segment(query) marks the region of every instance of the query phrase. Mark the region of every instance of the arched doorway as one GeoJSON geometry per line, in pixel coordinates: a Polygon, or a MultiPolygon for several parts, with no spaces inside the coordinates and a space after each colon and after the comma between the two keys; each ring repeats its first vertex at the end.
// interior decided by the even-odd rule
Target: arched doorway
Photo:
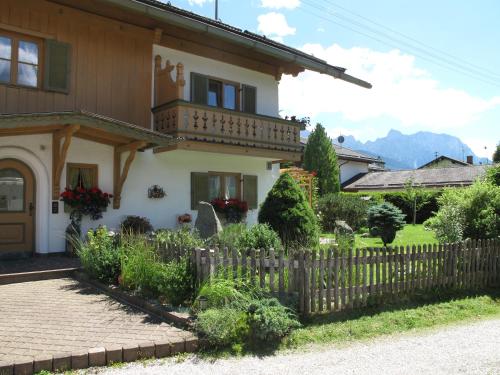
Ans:
{"type": "Polygon", "coordinates": [[[19,255],[28,255],[34,253],[34,235],[35,227],[34,223],[36,202],[35,201],[35,179],[32,171],[27,165],[20,161],[13,159],[0,159],[0,258],[19,255]]]}

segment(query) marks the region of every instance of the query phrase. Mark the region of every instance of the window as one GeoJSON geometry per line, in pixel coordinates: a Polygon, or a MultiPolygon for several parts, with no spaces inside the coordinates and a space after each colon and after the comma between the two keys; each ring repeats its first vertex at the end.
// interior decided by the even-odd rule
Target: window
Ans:
{"type": "Polygon", "coordinates": [[[67,163],[67,187],[74,189],[77,187],[81,187],[87,189],[99,186],[98,185],[98,166],[95,164],[81,164],[67,163]]]}
{"type": "Polygon", "coordinates": [[[247,202],[250,209],[256,209],[258,204],[257,187],[257,176],[246,175],[242,175],[238,173],[212,172],[205,173],[193,172],[191,175],[191,209],[197,209],[198,202],[202,201],[209,202],[216,198],[222,198],[226,199],[233,198],[241,199],[247,202]]]}
{"type": "Polygon", "coordinates": [[[22,174],[18,171],[14,169],[2,169],[0,172],[0,212],[20,212],[24,211],[24,187],[25,183],[22,174]]]}
{"type": "Polygon", "coordinates": [[[233,110],[239,110],[239,103],[240,99],[239,90],[240,85],[237,83],[217,79],[213,79],[196,73],[192,73],[191,78],[191,101],[195,103],[233,110]]]}
{"type": "Polygon", "coordinates": [[[13,34],[11,35],[0,35],[0,82],[13,84],[30,87],[38,87],[40,83],[40,69],[39,65],[40,59],[40,42],[32,38],[13,34]]]}

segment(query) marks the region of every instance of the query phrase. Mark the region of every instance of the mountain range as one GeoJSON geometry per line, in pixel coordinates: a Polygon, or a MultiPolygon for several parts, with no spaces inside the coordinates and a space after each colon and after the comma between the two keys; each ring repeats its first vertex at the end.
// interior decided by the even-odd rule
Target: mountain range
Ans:
{"type": "MultiPolygon", "coordinates": [[[[385,161],[387,169],[414,169],[432,160],[437,156],[446,156],[460,160],[465,160],[468,155],[472,155],[475,164],[489,162],[488,158],[481,158],[477,157],[470,147],[457,137],[446,134],[440,134],[423,131],[408,135],[404,134],[399,131],[391,129],[385,137],[379,138],[373,141],[362,142],[357,140],[352,136],[344,136],[344,141],[342,145],[348,148],[371,155],[371,156],[380,157],[385,161]]],[[[336,138],[333,143],[338,143],[336,138]]]]}

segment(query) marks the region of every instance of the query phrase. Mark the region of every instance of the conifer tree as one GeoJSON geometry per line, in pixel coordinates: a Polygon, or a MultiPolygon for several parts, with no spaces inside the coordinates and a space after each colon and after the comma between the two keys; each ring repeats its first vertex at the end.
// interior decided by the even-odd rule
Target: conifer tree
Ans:
{"type": "Polygon", "coordinates": [[[500,142],[497,146],[495,151],[493,155],[493,162],[496,163],[500,163],[500,142]]]}
{"type": "Polygon", "coordinates": [[[315,172],[317,176],[319,195],[323,196],[329,193],[335,193],[340,191],[340,176],[338,163],[336,154],[332,144],[331,140],[327,135],[324,127],[318,123],[313,131],[309,136],[304,155],[304,169],[311,172],[315,172]]]}

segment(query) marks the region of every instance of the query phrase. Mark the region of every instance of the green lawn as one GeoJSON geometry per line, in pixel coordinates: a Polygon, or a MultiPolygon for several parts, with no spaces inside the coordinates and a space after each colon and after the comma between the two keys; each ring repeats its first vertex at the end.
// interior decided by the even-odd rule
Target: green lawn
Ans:
{"type": "MultiPolygon", "coordinates": [[[[402,230],[398,231],[395,239],[391,246],[429,244],[438,243],[433,231],[426,231],[422,225],[413,225],[407,224],[402,230]]],[[[357,234],[355,236],[355,248],[376,247],[383,247],[383,244],[380,238],[361,237],[361,235],[357,234]]],[[[321,237],[330,238],[336,237],[330,233],[325,233],[321,235],[321,237]]]]}
{"type": "Polygon", "coordinates": [[[379,336],[445,325],[458,322],[484,318],[500,316],[500,292],[493,291],[476,294],[464,295],[441,295],[421,296],[419,301],[394,305],[386,304],[382,307],[320,316],[315,317],[302,328],[295,331],[282,343],[282,348],[295,348],[309,344],[340,344],[358,340],[373,338],[379,336]]]}

